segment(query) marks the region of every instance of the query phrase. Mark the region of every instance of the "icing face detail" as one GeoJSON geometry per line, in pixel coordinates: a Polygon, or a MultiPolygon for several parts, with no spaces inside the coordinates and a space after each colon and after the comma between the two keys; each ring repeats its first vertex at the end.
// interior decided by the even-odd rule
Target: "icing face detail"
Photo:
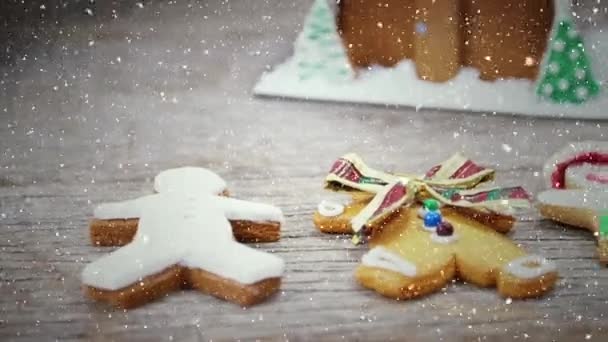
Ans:
{"type": "Polygon", "coordinates": [[[448,244],[453,243],[459,240],[459,238],[457,234],[455,234],[444,236],[438,234],[438,232],[434,232],[436,233],[431,234],[431,240],[434,242],[441,244],[448,244]]]}
{"type": "Polygon", "coordinates": [[[420,207],[417,212],[417,214],[420,219],[424,219],[424,218],[426,215],[427,211],[424,207],[420,207]]]}
{"type": "Polygon", "coordinates": [[[454,228],[451,223],[450,223],[446,221],[441,221],[437,227],[436,232],[437,236],[449,236],[453,235],[454,231],[454,228]]]}
{"type": "Polygon", "coordinates": [[[375,247],[365,254],[362,259],[362,264],[367,266],[387,269],[399,273],[408,277],[415,277],[417,273],[416,266],[401,256],[394,253],[383,247],[375,247]]]}
{"type": "Polygon", "coordinates": [[[340,215],[344,212],[344,205],[343,205],[339,203],[327,200],[322,200],[319,204],[317,209],[319,214],[325,217],[332,217],[340,215]]]}
{"type": "Polygon", "coordinates": [[[556,265],[551,261],[539,255],[529,255],[527,256],[521,257],[510,262],[505,266],[505,270],[509,273],[518,278],[527,279],[533,279],[556,271],[556,265]]]}

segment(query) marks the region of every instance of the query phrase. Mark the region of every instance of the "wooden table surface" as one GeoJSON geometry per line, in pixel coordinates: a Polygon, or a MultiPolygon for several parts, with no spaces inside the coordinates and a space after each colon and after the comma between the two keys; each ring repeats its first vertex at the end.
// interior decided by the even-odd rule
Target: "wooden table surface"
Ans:
{"type": "Polygon", "coordinates": [[[589,234],[540,219],[532,210],[510,236],[529,251],[545,255],[557,263],[561,277],[555,290],[539,300],[505,301],[494,291],[456,282],[436,294],[418,300],[395,302],[358,286],[352,274],[367,246],[353,246],[347,237],[324,235],[315,230],[310,219],[322,193],[322,181],[332,161],[346,152],[355,151],[379,169],[420,172],[458,151],[498,171],[498,182],[509,185],[522,184],[534,193],[543,188],[541,166],[547,157],[570,140],[608,140],[607,122],[543,120],[503,115],[287,101],[251,97],[251,88],[262,71],[289,55],[292,43],[310,2],[223,2],[215,1],[144,2],[141,7],[131,2],[96,9],[96,16],[69,15],[41,26],[26,22],[22,32],[38,32],[12,48],[11,58],[1,68],[0,101],[0,340],[223,340],[260,338],[274,340],[524,340],[608,340],[608,270],[601,268],[594,257],[594,238],[589,234]],[[258,246],[285,259],[287,267],[281,292],[266,302],[247,309],[192,291],[179,292],[135,310],[124,312],[83,298],[79,274],[85,265],[113,250],[89,245],[87,226],[96,203],[133,198],[151,191],[151,180],[159,170],[184,165],[206,166],[222,174],[236,197],[280,205],[287,217],[280,242],[258,246]]]}

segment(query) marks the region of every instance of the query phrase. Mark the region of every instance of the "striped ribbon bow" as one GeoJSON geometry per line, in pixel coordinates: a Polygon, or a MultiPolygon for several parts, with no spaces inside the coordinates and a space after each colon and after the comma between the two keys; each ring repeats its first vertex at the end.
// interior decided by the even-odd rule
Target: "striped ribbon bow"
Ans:
{"type": "Polygon", "coordinates": [[[495,171],[478,165],[460,154],[456,154],[442,163],[431,168],[426,174],[419,176],[409,174],[381,172],[368,167],[358,155],[351,153],[338,159],[333,165],[325,181],[328,188],[335,189],[352,189],[375,194],[371,202],[350,221],[354,233],[353,241],[356,245],[362,241],[365,229],[382,220],[402,206],[429,198],[434,198],[444,205],[468,208],[479,212],[505,214],[511,215],[518,208],[530,208],[530,195],[521,187],[495,187],[477,188],[480,184],[493,180],[495,171]]]}

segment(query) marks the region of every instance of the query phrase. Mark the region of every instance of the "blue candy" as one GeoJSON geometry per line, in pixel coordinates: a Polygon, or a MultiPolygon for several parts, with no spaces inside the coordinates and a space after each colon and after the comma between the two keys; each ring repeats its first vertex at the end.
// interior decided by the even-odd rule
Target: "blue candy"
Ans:
{"type": "Polygon", "coordinates": [[[435,211],[428,211],[424,217],[424,226],[429,228],[433,228],[437,227],[442,220],[442,218],[441,214],[435,211]]]}

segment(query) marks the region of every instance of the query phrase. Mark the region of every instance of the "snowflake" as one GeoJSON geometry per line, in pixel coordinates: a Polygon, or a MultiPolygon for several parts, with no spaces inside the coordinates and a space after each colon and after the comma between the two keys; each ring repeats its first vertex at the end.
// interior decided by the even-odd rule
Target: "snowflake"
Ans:
{"type": "Polygon", "coordinates": [[[566,44],[563,40],[559,39],[561,40],[556,40],[553,45],[553,49],[558,52],[563,52],[565,48],[566,44]]]}
{"type": "Polygon", "coordinates": [[[552,62],[548,65],[548,69],[551,74],[557,74],[560,70],[560,65],[556,62],[552,62]]]}

